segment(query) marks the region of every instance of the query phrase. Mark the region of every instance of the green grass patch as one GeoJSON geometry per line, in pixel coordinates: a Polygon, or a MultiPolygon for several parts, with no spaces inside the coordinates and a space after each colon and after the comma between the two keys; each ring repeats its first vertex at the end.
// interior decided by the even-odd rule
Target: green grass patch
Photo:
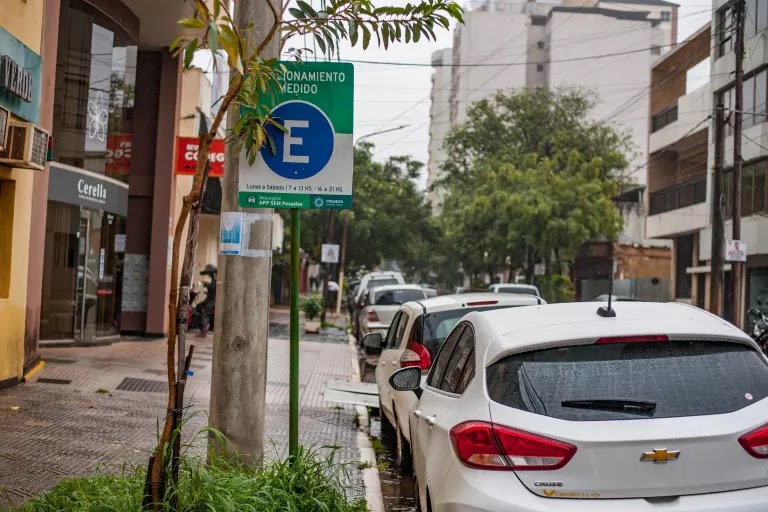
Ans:
{"type": "MultiPolygon", "coordinates": [[[[364,500],[350,501],[345,489],[349,481],[348,469],[352,466],[333,462],[333,452],[322,456],[319,451],[302,448],[294,459],[266,462],[261,469],[214,457],[208,465],[197,457],[185,457],[181,460],[179,487],[167,490],[161,510],[171,512],[171,497],[176,493],[179,503],[178,511],[191,512],[203,511],[234,512],[364,512],[368,510],[364,500]]],[[[76,510],[80,512],[140,512],[142,504],[145,478],[145,468],[137,468],[119,475],[104,475],[63,481],[46,494],[28,502],[16,511],[21,512],[58,512],[64,510],[76,510]]]]}

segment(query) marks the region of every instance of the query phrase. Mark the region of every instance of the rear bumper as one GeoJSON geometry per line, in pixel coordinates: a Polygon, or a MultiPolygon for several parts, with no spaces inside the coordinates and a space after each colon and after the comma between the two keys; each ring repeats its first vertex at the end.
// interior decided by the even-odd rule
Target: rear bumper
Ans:
{"type": "Polygon", "coordinates": [[[455,461],[437,492],[431,492],[433,512],[709,512],[768,512],[768,486],[745,490],[685,496],[672,500],[647,501],[643,499],[582,499],[548,498],[537,496],[524,487],[514,474],[507,472],[481,471],[467,468],[455,461]]]}

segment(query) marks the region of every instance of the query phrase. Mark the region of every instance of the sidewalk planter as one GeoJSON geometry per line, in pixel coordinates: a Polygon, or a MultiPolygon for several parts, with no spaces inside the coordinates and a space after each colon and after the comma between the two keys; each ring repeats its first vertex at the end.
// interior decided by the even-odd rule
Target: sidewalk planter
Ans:
{"type": "Polygon", "coordinates": [[[309,297],[302,299],[300,303],[300,307],[305,317],[305,333],[319,333],[321,329],[321,322],[318,320],[322,312],[323,306],[323,302],[321,298],[317,296],[309,296],[309,297]]]}

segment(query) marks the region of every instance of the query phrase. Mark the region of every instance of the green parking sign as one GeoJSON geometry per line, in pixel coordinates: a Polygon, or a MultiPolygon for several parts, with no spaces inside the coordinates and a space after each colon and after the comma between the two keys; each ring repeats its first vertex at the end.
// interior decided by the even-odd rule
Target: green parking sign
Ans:
{"type": "Polygon", "coordinates": [[[352,206],[354,75],[353,65],[349,63],[311,62],[281,62],[286,70],[278,72],[279,89],[267,106],[272,109],[272,117],[285,127],[285,132],[269,125],[267,130],[274,142],[275,153],[268,145],[261,149],[252,166],[244,155],[240,158],[238,203],[241,208],[275,208],[346,209],[352,206]]]}

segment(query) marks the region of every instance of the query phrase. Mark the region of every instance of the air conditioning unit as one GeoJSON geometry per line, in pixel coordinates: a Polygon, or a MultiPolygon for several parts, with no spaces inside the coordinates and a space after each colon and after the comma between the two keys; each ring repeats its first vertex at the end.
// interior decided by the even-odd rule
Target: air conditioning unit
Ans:
{"type": "Polygon", "coordinates": [[[7,138],[7,134],[9,126],[10,118],[10,111],[4,107],[0,106],[0,151],[4,151],[5,149],[7,138]]]}
{"type": "Polygon", "coordinates": [[[43,170],[46,162],[49,136],[48,132],[31,123],[10,121],[9,124],[5,147],[0,150],[0,164],[10,167],[43,170]]]}

